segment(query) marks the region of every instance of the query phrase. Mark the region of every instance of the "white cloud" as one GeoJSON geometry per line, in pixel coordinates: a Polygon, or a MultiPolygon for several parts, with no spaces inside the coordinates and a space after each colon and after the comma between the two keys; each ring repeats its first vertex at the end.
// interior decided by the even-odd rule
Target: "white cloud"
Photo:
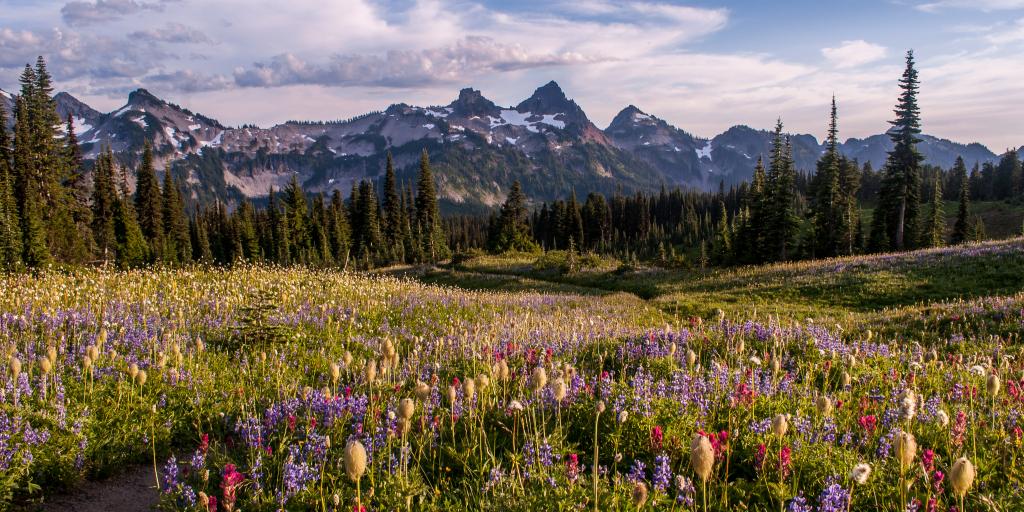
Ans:
{"type": "Polygon", "coordinates": [[[831,62],[834,67],[842,69],[856,67],[885,58],[887,51],[885,47],[862,40],[850,40],[842,42],[839,46],[832,48],[824,48],[820,51],[826,59],[831,62]]]}
{"type": "Polygon", "coordinates": [[[1024,9],[1024,0],[940,0],[936,1],[917,4],[916,9],[927,12],[936,12],[948,8],[971,9],[986,12],[1006,10],[1024,9]]]}

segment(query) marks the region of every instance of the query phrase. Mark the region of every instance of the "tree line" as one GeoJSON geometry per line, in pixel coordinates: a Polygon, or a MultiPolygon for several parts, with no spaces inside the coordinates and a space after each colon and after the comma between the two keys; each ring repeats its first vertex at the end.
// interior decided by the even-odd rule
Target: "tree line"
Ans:
{"type": "Polygon", "coordinates": [[[106,148],[92,164],[90,181],[70,117],[62,124],[53,101],[51,79],[42,58],[21,73],[21,93],[15,101],[13,134],[7,133],[6,113],[0,109],[0,268],[15,269],[57,263],[83,264],[97,263],[131,267],[153,264],[182,265],[194,262],[224,264],[248,261],[359,268],[405,263],[433,263],[470,249],[486,249],[492,252],[556,250],[610,254],[625,262],[656,261],[665,264],[734,265],[826,257],[954,244],[984,238],[984,225],[969,213],[969,201],[1024,198],[1024,174],[1017,151],[1008,151],[999,162],[977,165],[969,172],[961,157],[950,171],[924,164],[918,148],[920,130],[919,85],[912,52],[908,52],[891,131],[894,147],[881,171],[843,156],[838,149],[838,107],[833,97],[824,152],[812,174],[795,170],[792,146],[780,120],[775,126],[770,153],[757,161],[751,180],[713,193],[679,188],[648,192],[588,193],[581,202],[574,191],[567,199],[546,202],[531,210],[518,181],[512,184],[503,205],[488,215],[441,216],[428,153],[422,152],[416,183],[398,183],[391,155],[387,154],[383,181],[365,179],[355,182],[347,199],[340,192],[308,194],[294,176],[281,190],[270,189],[265,207],[246,200],[231,206],[217,200],[205,207],[184,194],[187,188],[168,171],[158,178],[151,146],[146,142],[138,165],[133,171],[106,148]],[[959,200],[957,219],[948,238],[942,201],[959,200]],[[862,219],[862,207],[874,205],[871,217],[862,219]]]}
{"type": "Polygon", "coordinates": [[[528,216],[516,185],[503,206],[484,223],[461,220],[453,229],[453,241],[460,245],[486,245],[491,251],[528,250],[533,246],[611,254],[625,261],[645,259],[667,263],[748,264],[913,249],[984,239],[984,223],[969,213],[970,200],[1024,199],[1024,174],[1017,151],[1009,149],[996,164],[986,162],[969,173],[961,157],[950,171],[924,164],[919,150],[920,110],[917,101],[919,83],[912,52],[908,52],[890,132],[894,147],[880,171],[842,155],[838,149],[838,108],[833,97],[824,152],[812,175],[796,172],[789,138],[783,134],[781,119],[776,125],[767,162],[759,158],[750,181],[713,194],[678,189],[654,194],[615,195],[610,198],[592,192],[581,205],[574,192],[570,198],[543,204],[528,216]],[[957,218],[948,237],[942,201],[959,200],[957,218]],[[869,220],[861,217],[863,205],[875,205],[869,220]]]}
{"type": "Polygon", "coordinates": [[[228,264],[247,261],[363,268],[396,263],[430,263],[450,257],[428,155],[423,152],[416,186],[399,187],[389,153],[381,199],[371,179],[355,183],[346,202],[337,190],[330,196],[306,193],[295,177],[281,190],[270,189],[267,207],[258,208],[246,200],[233,209],[218,201],[187,216],[182,184],[168,172],[159,180],[150,143],[145,143],[139,165],[134,171],[119,163],[108,146],[92,164],[90,183],[70,115],[62,126],[52,95],[52,79],[41,56],[33,67],[27,65],[20,78],[21,89],[15,103],[13,138],[7,130],[7,113],[0,107],[0,270],[39,267],[54,263],[79,264],[115,264],[123,268],[155,264],[180,265],[192,263],[228,264]]]}

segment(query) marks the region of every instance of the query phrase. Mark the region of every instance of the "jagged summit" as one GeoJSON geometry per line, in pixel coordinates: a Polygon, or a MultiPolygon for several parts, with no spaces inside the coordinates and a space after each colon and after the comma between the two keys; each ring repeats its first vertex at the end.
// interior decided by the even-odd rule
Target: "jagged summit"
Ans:
{"type": "Polygon", "coordinates": [[[458,98],[449,105],[454,114],[462,116],[486,116],[491,115],[498,116],[499,107],[491,101],[483,96],[480,90],[469,88],[465,88],[460,91],[458,98]]]}
{"type": "Polygon", "coordinates": [[[569,100],[558,84],[554,81],[551,81],[536,90],[530,97],[519,104],[515,109],[520,112],[531,112],[537,114],[554,114],[561,113],[568,114],[577,112],[582,113],[582,111],[573,100],[569,100]]]}
{"type": "Polygon", "coordinates": [[[149,104],[154,105],[160,105],[165,104],[165,102],[144,88],[139,88],[129,93],[128,100],[128,104],[133,106],[149,104]]]}

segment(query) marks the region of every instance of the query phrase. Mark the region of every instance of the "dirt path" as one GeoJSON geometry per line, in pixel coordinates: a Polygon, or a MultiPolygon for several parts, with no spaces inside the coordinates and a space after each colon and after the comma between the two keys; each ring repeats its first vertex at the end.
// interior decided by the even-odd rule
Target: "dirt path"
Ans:
{"type": "Polygon", "coordinates": [[[46,500],[39,509],[43,512],[147,512],[153,510],[158,501],[158,494],[154,487],[153,467],[149,466],[135,466],[128,469],[123,473],[104,481],[85,483],[79,488],[66,494],[51,497],[46,500]]]}

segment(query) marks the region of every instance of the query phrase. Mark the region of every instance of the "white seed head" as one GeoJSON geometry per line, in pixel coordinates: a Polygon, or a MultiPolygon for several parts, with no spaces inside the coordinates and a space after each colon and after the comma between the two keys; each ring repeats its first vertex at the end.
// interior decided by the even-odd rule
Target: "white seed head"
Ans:
{"type": "Polygon", "coordinates": [[[697,477],[706,482],[711,474],[714,462],[714,452],[711,444],[707,437],[697,434],[694,438],[691,444],[690,455],[690,464],[697,477]]]}
{"type": "Polygon", "coordinates": [[[850,474],[851,479],[858,485],[863,485],[866,483],[871,472],[871,467],[865,463],[860,463],[855,465],[850,474]]]}
{"type": "Polygon", "coordinates": [[[950,482],[954,492],[957,496],[962,497],[969,491],[973,484],[976,475],[976,471],[970,460],[965,457],[961,457],[954,464],[950,471],[949,476],[950,482]]]}
{"type": "Polygon", "coordinates": [[[773,418],[771,423],[771,427],[773,434],[780,438],[784,437],[788,430],[788,416],[785,414],[778,414],[773,418]]]}
{"type": "Polygon", "coordinates": [[[357,440],[351,440],[346,445],[343,454],[343,460],[347,476],[353,482],[359,481],[365,472],[367,464],[367,453],[365,448],[362,443],[357,440]]]}

